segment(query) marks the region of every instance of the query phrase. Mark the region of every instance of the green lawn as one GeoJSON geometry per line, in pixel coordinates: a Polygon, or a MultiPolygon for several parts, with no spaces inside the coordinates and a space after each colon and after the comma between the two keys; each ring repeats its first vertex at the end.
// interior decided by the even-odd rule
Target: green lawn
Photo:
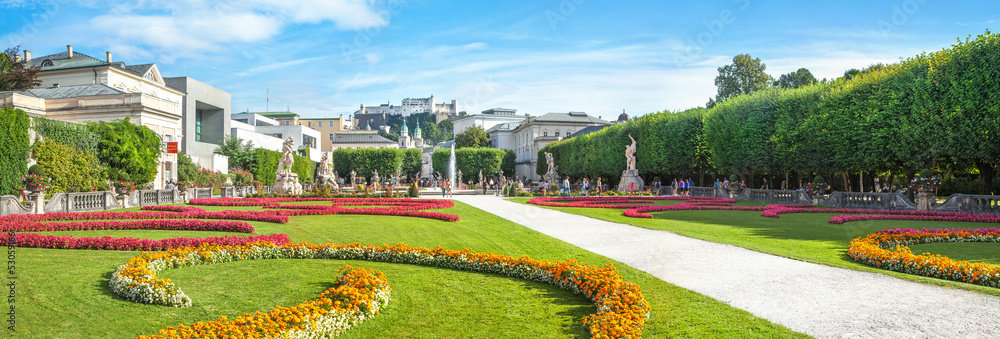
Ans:
{"type": "MultiPolygon", "coordinates": [[[[411,265],[333,260],[272,260],[239,262],[163,271],[159,276],[171,279],[193,299],[193,308],[176,308],[130,303],[110,293],[107,284],[111,272],[137,252],[38,249],[18,248],[17,253],[17,329],[14,338],[119,338],[154,333],[165,326],[215,320],[221,316],[233,317],[249,312],[270,310],[277,305],[291,306],[315,297],[331,285],[338,275],[337,270],[346,264],[378,269],[387,275],[394,297],[383,313],[344,334],[343,338],[456,338],[479,337],[504,338],[588,338],[579,320],[595,310],[587,299],[544,284],[493,275],[411,265]]],[[[441,211],[461,215],[462,221],[453,223],[419,218],[379,216],[294,216],[288,224],[253,222],[258,234],[287,233],[294,242],[390,244],[400,243],[431,248],[438,246],[552,260],[574,259],[593,266],[613,262],[626,280],[639,284],[653,309],[644,334],[648,338],[679,337],[806,337],[707,297],[661,281],[642,272],[457,202],[457,207],[441,211]]],[[[156,239],[178,236],[220,236],[228,233],[177,231],[91,231],[87,232],[50,232],[54,234],[151,238],[156,239]]],[[[12,334],[2,329],[0,338],[12,334]]],[[[206,207],[209,211],[229,208],[206,207]]]]}
{"type": "MultiPolygon", "coordinates": [[[[1000,289],[911,275],[878,269],[857,263],[846,255],[850,241],[884,229],[903,228],[965,228],[998,227],[998,224],[924,221],[862,221],[839,224],[828,224],[829,218],[840,214],[828,213],[810,213],[784,214],[778,219],[761,217],[760,212],[740,211],[673,211],[653,213],[654,219],[622,217],[622,209],[556,207],[543,207],[603,220],[670,232],[694,238],[731,245],[799,260],[862,271],[877,272],[912,281],[952,288],[962,289],[1000,296],[1000,289]]],[[[955,259],[1000,264],[1000,243],[949,243],[911,246],[914,253],[928,252],[943,255],[955,259]]],[[[766,203],[740,201],[736,206],[762,206],[766,203]]],[[[529,198],[512,198],[508,200],[526,204],[529,198]]],[[[679,201],[658,201],[657,204],[673,204],[679,201]]]]}

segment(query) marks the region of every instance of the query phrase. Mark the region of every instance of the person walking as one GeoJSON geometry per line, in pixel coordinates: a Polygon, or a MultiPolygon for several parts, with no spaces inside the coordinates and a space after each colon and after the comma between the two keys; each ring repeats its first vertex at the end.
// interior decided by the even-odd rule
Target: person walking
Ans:
{"type": "Polygon", "coordinates": [[[672,191],[672,195],[676,196],[678,192],[678,190],[679,184],[677,179],[675,178],[674,178],[671,184],[672,191]]]}
{"type": "Polygon", "coordinates": [[[694,187],[694,183],[692,178],[689,177],[687,181],[687,186],[686,184],[687,189],[686,192],[689,197],[691,194],[691,188],[694,187]]]}
{"type": "Polygon", "coordinates": [[[596,182],[596,186],[595,195],[600,195],[602,191],[603,187],[602,186],[602,181],[601,177],[598,177],[596,182]]]}
{"type": "Polygon", "coordinates": [[[561,196],[567,196],[572,197],[570,189],[570,183],[569,176],[566,176],[563,181],[562,183],[561,192],[561,196]]]}
{"type": "Polygon", "coordinates": [[[442,198],[447,197],[446,190],[448,189],[446,188],[448,185],[448,180],[446,179],[441,182],[441,186],[440,187],[442,191],[442,198]]]}
{"type": "Polygon", "coordinates": [[[584,178],[581,184],[581,191],[579,196],[589,196],[588,190],[589,190],[590,183],[588,178],[584,178]]]}

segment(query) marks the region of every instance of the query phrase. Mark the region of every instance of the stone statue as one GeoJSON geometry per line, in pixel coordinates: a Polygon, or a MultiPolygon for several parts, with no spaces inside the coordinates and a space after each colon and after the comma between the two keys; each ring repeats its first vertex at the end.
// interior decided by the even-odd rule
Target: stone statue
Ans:
{"type": "Polygon", "coordinates": [[[357,187],[357,178],[356,171],[352,170],[351,170],[350,174],[351,182],[351,186],[353,187],[357,187]]]}
{"type": "Polygon", "coordinates": [[[339,186],[336,181],[336,177],[332,171],[329,156],[325,151],[322,155],[321,160],[318,166],[316,174],[316,182],[317,186],[322,187],[330,186],[337,187],[339,186]]]}
{"type": "Polygon", "coordinates": [[[502,169],[500,169],[499,172],[498,176],[501,178],[504,178],[504,173],[502,169]]]}
{"type": "Polygon", "coordinates": [[[552,153],[546,152],[545,153],[546,161],[548,169],[548,173],[552,173],[556,172],[557,168],[555,164],[554,163],[554,159],[552,153]]]}
{"type": "Polygon", "coordinates": [[[378,173],[377,170],[373,170],[373,175],[371,179],[371,183],[373,187],[377,188],[379,183],[380,183],[380,178],[378,173]]]}
{"type": "Polygon", "coordinates": [[[627,169],[632,170],[636,170],[636,158],[635,156],[637,144],[635,140],[629,134],[629,136],[632,141],[631,145],[628,145],[625,150],[625,153],[627,161],[627,169]]]}
{"type": "Polygon", "coordinates": [[[462,181],[462,174],[461,170],[458,170],[457,173],[457,179],[455,184],[454,182],[455,187],[461,187],[462,181]]]}
{"type": "Polygon", "coordinates": [[[644,186],[644,182],[639,175],[636,165],[636,155],[637,143],[633,137],[629,135],[632,143],[626,147],[625,151],[627,168],[622,174],[618,187],[618,192],[632,192],[641,191],[644,186]]]}
{"type": "Polygon", "coordinates": [[[478,174],[478,177],[479,181],[478,182],[480,186],[485,185],[484,178],[482,172],[482,170],[480,170],[478,174]]]}
{"type": "Polygon", "coordinates": [[[281,175],[286,175],[292,172],[292,168],[294,161],[294,140],[290,136],[283,144],[282,150],[283,154],[279,162],[279,166],[276,174],[281,175]]]}
{"type": "Polygon", "coordinates": [[[548,169],[545,175],[543,175],[543,179],[548,182],[549,187],[555,188],[556,187],[560,187],[561,184],[559,175],[557,171],[557,167],[554,163],[554,158],[552,154],[553,153],[545,152],[546,161],[548,169]]]}
{"type": "Polygon", "coordinates": [[[294,141],[290,136],[283,144],[283,154],[279,161],[278,168],[276,171],[276,178],[274,183],[271,187],[271,192],[284,195],[302,195],[302,186],[298,181],[298,175],[291,170],[294,162],[294,141]]]}

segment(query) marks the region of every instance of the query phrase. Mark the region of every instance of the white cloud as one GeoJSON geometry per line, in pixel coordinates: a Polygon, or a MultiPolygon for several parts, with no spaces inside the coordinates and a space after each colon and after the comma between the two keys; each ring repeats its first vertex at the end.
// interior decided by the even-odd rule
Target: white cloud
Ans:
{"type": "Polygon", "coordinates": [[[250,76],[277,70],[321,60],[327,57],[312,57],[310,58],[305,58],[294,60],[276,63],[267,64],[253,68],[237,74],[239,76],[243,77],[250,76]]]}

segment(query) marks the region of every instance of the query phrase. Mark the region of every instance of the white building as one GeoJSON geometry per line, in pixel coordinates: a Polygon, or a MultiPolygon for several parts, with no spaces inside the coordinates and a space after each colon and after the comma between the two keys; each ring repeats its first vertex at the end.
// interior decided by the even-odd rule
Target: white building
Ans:
{"type": "Polygon", "coordinates": [[[231,95],[227,92],[188,77],[164,78],[166,85],[186,93],[183,99],[182,111],[183,119],[183,133],[180,150],[191,158],[194,163],[206,169],[228,173],[228,156],[213,153],[217,148],[222,145],[226,137],[230,135],[231,103],[231,95]]]}
{"type": "MultiPolygon", "coordinates": [[[[21,109],[33,116],[71,122],[102,121],[108,122],[129,117],[133,124],[147,127],[159,135],[162,142],[182,141],[183,91],[167,86],[155,64],[127,65],[123,62],[113,62],[111,52],[106,52],[106,59],[102,60],[75,52],[69,44],[65,52],[33,58],[30,51],[24,51],[24,57],[32,66],[40,68],[38,80],[42,83],[32,90],[0,92],[0,105],[21,109]]],[[[152,183],[155,189],[163,188],[166,180],[176,180],[176,155],[163,152],[156,176],[152,183]]]]}
{"type": "Polygon", "coordinates": [[[450,104],[446,103],[436,103],[435,98],[432,94],[429,98],[406,98],[402,100],[401,105],[392,105],[388,103],[375,106],[362,104],[359,110],[355,112],[355,115],[360,114],[374,114],[401,115],[405,117],[417,113],[431,113],[441,115],[458,115],[457,100],[452,100],[450,104]]]}
{"type": "Polygon", "coordinates": [[[297,124],[285,124],[277,120],[255,113],[238,113],[232,114],[231,129],[231,134],[241,139],[252,141],[255,148],[262,148],[281,152],[285,138],[292,137],[300,156],[308,150],[310,160],[321,161],[321,152],[317,145],[321,133],[314,129],[297,124]]]}
{"type": "Polygon", "coordinates": [[[519,123],[525,120],[527,116],[520,116],[516,115],[516,109],[498,108],[483,110],[481,114],[475,114],[456,118],[453,122],[453,135],[456,135],[474,126],[479,126],[484,130],[488,130],[497,125],[507,123],[519,123]]]}
{"type": "Polygon", "coordinates": [[[378,131],[368,130],[353,130],[351,131],[346,131],[334,132],[334,137],[332,141],[333,150],[341,148],[400,148],[397,142],[384,137],[378,134],[378,131]]]}
{"type": "Polygon", "coordinates": [[[403,123],[399,138],[399,149],[416,148],[422,148],[423,144],[422,133],[418,123],[415,129],[413,137],[409,136],[407,124],[403,123]]]}
{"type": "MultiPolygon", "coordinates": [[[[516,174],[518,178],[526,177],[533,180],[538,180],[539,176],[535,173],[538,161],[537,153],[542,148],[552,142],[559,140],[585,128],[592,126],[610,125],[609,122],[590,116],[583,112],[571,112],[567,113],[550,113],[537,117],[530,117],[510,132],[513,138],[513,147],[516,157],[516,174]]],[[[498,138],[503,133],[497,132],[498,138]]]]}
{"type": "Polygon", "coordinates": [[[513,122],[511,123],[503,123],[492,127],[486,131],[490,140],[490,146],[494,148],[514,150],[516,149],[515,137],[513,131],[519,127],[524,122],[513,122]]]}

